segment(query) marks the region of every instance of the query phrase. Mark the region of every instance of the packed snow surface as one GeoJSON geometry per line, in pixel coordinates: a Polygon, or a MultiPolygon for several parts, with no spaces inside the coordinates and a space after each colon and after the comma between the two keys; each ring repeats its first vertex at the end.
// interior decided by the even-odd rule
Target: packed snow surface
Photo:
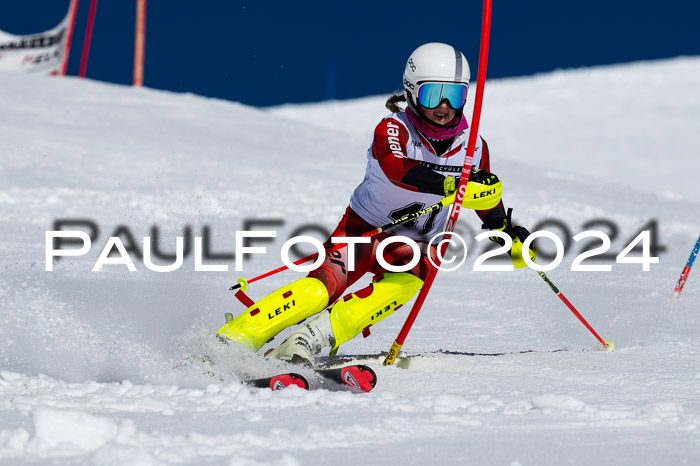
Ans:
{"type": "MultiPolygon", "coordinates": [[[[700,231],[700,89],[700,57],[678,59],[556,72],[530,77],[487,81],[481,132],[490,145],[493,171],[503,180],[505,206],[513,207],[516,223],[553,232],[570,246],[561,264],[547,274],[603,338],[616,344],[608,354],[534,271],[482,272],[471,270],[484,245],[473,240],[481,225],[474,213],[463,211],[457,230],[471,248],[465,265],[455,272],[440,272],[403,350],[409,357],[390,367],[368,358],[380,379],[373,393],[358,394],[327,383],[313,391],[253,389],[240,382],[244,377],[285,370],[284,365],[218,342],[212,335],[223,323],[223,313],[244,311],[228,288],[241,276],[250,278],[279,266],[281,244],[292,235],[308,234],[321,238],[336,225],[365,169],[366,152],[375,124],[386,114],[383,96],[340,102],[259,109],[213,99],[78,80],[0,73],[0,316],[0,464],[155,465],[170,464],[291,465],[311,464],[630,465],[700,464],[700,271],[692,272],[677,306],[668,300],[700,231]],[[55,259],[52,272],[46,271],[46,232],[58,227],[92,233],[92,247],[85,256],[55,259]],[[615,263],[615,258],[642,229],[653,230],[659,261],[644,272],[641,264],[615,263]],[[174,254],[177,236],[184,237],[188,252],[180,269],[165,274],[149,270],[140,256],[147,236],[163,254],[174,254]],[[608,258],[593,257],[582,264],[612,266],[609,272],[572,272],[576,256],[601,244],[600,240],[572,241],[574,235],[593,228],[612,237],[608,258]],[[237,230],[275,230],[278,237],[253,244],[267,247],[267,254],[235,262],[237,230]],[[92,272],[109,237],[120,236],[137,271],[110,262],[92,272]],[[194,236],[207,242],[205,265],[228,265],[228,272],[195,272],[194,236]],[[214,364],[203,371],[192,355],[207,355],[214,364]]],[[[339,356],[379,354],[389,348],[404,321],[409,305],[372,329],[372,335],[342,345],[339,356]]],[[[249,292],[255,299],[303,275],[288,271],[251,285],[249,292]]],[[[173,259],[153,258],[156,265],[171,265],[173,259]]],[[[546,239],[540,250],[554,252],[546,239]]]]}

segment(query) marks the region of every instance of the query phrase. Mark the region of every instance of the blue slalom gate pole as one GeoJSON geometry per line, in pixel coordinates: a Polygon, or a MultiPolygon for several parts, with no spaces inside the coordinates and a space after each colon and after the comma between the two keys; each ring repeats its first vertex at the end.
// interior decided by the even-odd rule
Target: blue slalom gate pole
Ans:
{"type": "Polygon", "coordinates": [[[681,292],[686,282],[691,269],[696,257],[697,257],[700,250],[700,237],[699,237],[691,253],[687,263],[682,272],[678,282],[675,288],[671,301],[673,304],[677,303],[681,292]]]}

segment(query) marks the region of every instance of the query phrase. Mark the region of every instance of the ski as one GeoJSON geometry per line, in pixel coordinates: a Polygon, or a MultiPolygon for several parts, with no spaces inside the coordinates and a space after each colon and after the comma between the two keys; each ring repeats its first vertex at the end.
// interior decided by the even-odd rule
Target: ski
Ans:
{"type": "MultiPolygon", "coordinates": [[[[403,354],[397,357],[395,364],[398,367],[404,369],[414,369],[425,361],[453,356],[460,357],[492,357],[515,356],[527,354],[544,353],[551,353],[579,351],[589,351],[589,349],[583,348],[578,349],[572,348],[554,348],[556,349],[535,350],[531,349],[525,350],[505,352],[474,352],[462,351],[440,350],[421,353],[413,353],[403,354]]],[[[342,366],[368,364],[380,364],[388,353],[386,352],[371,354],[350,354],[338,356],[331,360],[325,359],[319,360],[321,367],[328,369],[340,368],[342,366]]]]}
{"type": "Polygon", "coordinates": [[[341,384],[367,392],[371,391],[376,385],[377,377],[375,372],[369,366],[356,364],[340,367],[323,368],[313,370],[318,374],[323,377],[341,384]]]}
{"type": "Polygon", "coordinates": [[[308,381],[302,375],[295,373],[283,373],[285,374],[280,374],[269,377],[247,380],[245,383],[253,387],[260,388],[268,388],[274,391],[281,390],[288,387],[293,386],[308,390],[309,386],[308,381]]]}
{"type": "MultiPolygon", "coordinates": [[[[354,364],[344,360],[345,366],[336,365],[329,367],[312,368],[301,366],[302,371],[312,371],[320,376],[319,379],[327,379],[347,387],[351,387],[368,393],[375,387],[377,378],[375,373],[370,367],[360,364],[354,364]]],[[[307,390],[311,389],[309,382],[304,376],[296,372],[282,372],[267,377],[243,378],[243,383],[249,386],[257,388],[268,388],[274,391],[294,386],[307,390]]],[[[188,357],[181,363],[173,367],[174,370],[183,370],[188,368],[199,369],[204,375],[224,381],[226,380],[218,375],[214,369],[214,363],[209,356],[200,354],[188,357]]],[[[324,384],[314,384],[314,388],[318,385],[324,384]]]]}
{"type": "MultiPolygon", "coordinates": [[[[344,386],[365,392],[369,392],[375,387],[377,379],[376,373],[370,368],[364,365],[348,365],[343,367],[337,367],[313,369],[314,373],[318,374],[321,378],[329,380],[344,386]]],[[[297,373],[282,373],[270,377],[258,378],[245,381],[246,384],[257,388],[269,388],[274,391],[283,389],[293,385],[303,389],[310,389],[310,385],[305,377],[297,373]]]]}

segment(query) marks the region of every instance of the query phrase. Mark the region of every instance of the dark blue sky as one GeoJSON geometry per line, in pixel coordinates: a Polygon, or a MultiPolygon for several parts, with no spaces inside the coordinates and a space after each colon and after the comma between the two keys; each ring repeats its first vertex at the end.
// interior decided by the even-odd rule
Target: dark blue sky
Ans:
{"type": "MultiPolygon", "coordinates": [[[[259,106],[323,100],[329,98],[342,99],[388,93],[400,87],[403,68],[410,51],[425,42],[437,41],[450,43],[465,52],[475,77],[482,4],[481,0],[384,2],[359,0],[352,2],[277,2],[222,0],[148,0],[145,74],[144,83],[148,87],[217,97],[259,106]]],[[[489,77],[526,75],[555,69],[700,54],[700,2],[693,0],[666,3],[626,0],[590,0],[586,2],[501,0],[494,2],[489,77]]],[[[100,0],[98,7],[86,77],[128,85],[132,79],[135,0],[100,0]]],[[[0,30],[16,34],[37,33],[55,26],[67,11],[68,0],[29,0],[3,5],[0,30]]],[[[68,74],[78,74],[83,36],[90,0],[80,0],[68,74]]]]}

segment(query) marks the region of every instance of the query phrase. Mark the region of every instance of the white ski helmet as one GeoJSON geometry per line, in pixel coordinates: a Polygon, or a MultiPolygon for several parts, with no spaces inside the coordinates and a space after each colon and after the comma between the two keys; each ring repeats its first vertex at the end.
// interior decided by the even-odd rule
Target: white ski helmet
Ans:
{"type": "Polygon", "coordinates": [[[421,46],[412,52],[407,62],[403,77],[403,83],[409,105],[418,114],[418,100],[417,96],[419,85],[424,82],[435,82],[464,83],[468,88],[470,77],[470,70],[467,60],[460,51],[449,45],[441,43],[429,43],[421,46]]]}

